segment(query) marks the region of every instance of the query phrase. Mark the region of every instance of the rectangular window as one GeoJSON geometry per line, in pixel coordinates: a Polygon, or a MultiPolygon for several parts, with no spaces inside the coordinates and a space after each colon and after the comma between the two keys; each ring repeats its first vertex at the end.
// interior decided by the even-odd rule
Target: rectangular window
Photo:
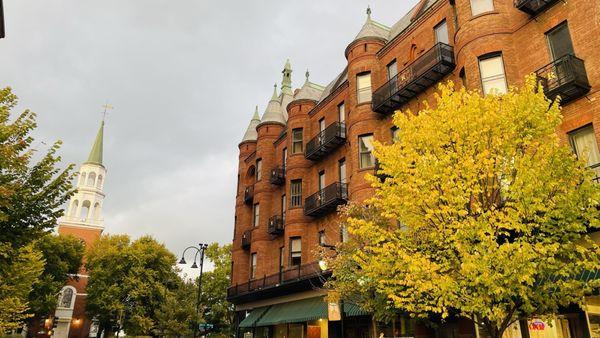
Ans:
{"type": "Polygon", "coordinates": [[[320,171],[318,175],[318,189],[319,191],[325,188],[325,173],[324,171],[320,171]]]}
{"type": "MultiPolygon", "coordinates": [[[[598,148],[598,144],[595,135],[594,129],[592,125],[587,126],[579,129],[568,134],[571,145],[576,155],[580,158],[587,158],[587,166],[592,166],[600,164],[600,152],[598,148]]],[[[600,168],[596,169],[598,170],[600,174],[600,168]]]]}
{"type": "Polygon", "coordinates": [[[371,89],[371,73],[365,73],[357,75],[357,103],[370,102],[372,94],[371,89]]]}
{"type": "Polygon", "coordinates": [[[252,253],[250,259],[250,279],[254,279],[256,276],[257,258],[257,253],[252,253]]]}
{"type": "Polygon", "coordinates": [[[282,165],[284,170],[285,170],[287,163],[287,159],[288,155],[287,148],[285,148],[283,149],[282,160],[282,165]]]}
{"type": "Polygon", "coordinates": [[[443,21],[434,27],[436,42],[438,43],[442,43],[449,44],[449,36],[448,29],[445,18],[443,21]]]}
{"type": "Polygon", "coordinates": [[[236,196],[240,195],[239,194],[240,186],[240,176],[238,173],[237,177],[236,190],[236,196]]]}
{"type": "Polygon", "coordinates": [[[550,51],[553,60],[556,60],[565,55],[570,54],[574,54],[574,51],[567,23],[564,22],[559,25],[548,32],[546,35],[550,51]]]}
{"type": "Polygon", "coordinates": [[[319,131],[322,132],[325,130],[325,122],[324,118],[321,118],[319,121],[319,131]]]}
{"type": "Polygon", "coordinates": [[[257,181],[261,180],[262,174],[262,159],[257,159],[256,162],[256,179],[257,181]]]}
{"type": "Polygon", "coordinates": [[[473,16],[492,11],[494,10],[494,7],[493,0],[471,0],[471,6],[472,14],[473,16]]]}
{"type": "Polygon", "coordinates": [[[293,207],[298,207],[302,205],[302,180],[292,180],[290,186],[290,191],[291,201],[290,206],[293,207]]]}
{"type": "Polygon", "coordinates": [[[260,207],[258,203],[255,203],[253,207],[253,226],[256,227],[259,225],[259,219],[260,207]]]}
{"type": "Polygon", "coordinates": [[[320,230],[318,234],[318,243],[319,245],[323,245],[327,243],[326,242],[325,231],[324,230],[320,230]]]}
{"type": "Polygon", "coordinates": [[[507,92],[507,86],[502,56],[501,54],[494,54],[494,55],[482,58],[479,58],[479,65],[483,90],[485,95],[492,93],[499,94],[503,94],[507,92]]]}
{"type": "Polygon", "coordinates": [[[281,210],[282,220],[283,224],[285,224],[286,214],[286,208],[287,210],[286,201],[286,196],[284,193],[281,198],[281,210]]]}
{"type": "Polygon", "coordinates": [[[391,128],[392,143],[393,142],[395,142],[398,138],[399,132],[399,128],[395,126],[391,128]]]}
{"type": "Polygon", "coordinates": [[[298,129],[293,129],[292,134],[292,152],[293,154],[302,153],[303,151],[303,129],[301,128],[296,128],[298,129]]]}
{"type": "Polygon", "coordinates": [[[387,65],[387,79],[389,80],[393,78],[398,74],[397,61],[394,59],[391,63],[387,65]]]}
{"type": "Polygon", "coordinates": [[[339,122],[344,123],[345,121],[345,105],[342,101],[342,103],[338,105],[338,118],[339,122]]]}
{"type": "Polygon", "coordinates": [[[290,266],[296,266],[301,265],[301,259],[302,249],[301,238],[299,237],[293,237],[291,238],[290,239],[290,266]]]}
{"type": "Polygon", "coordinates": [[[373,149],[373,134],[359,136],[359,163],[360,169],[369,168],[374,166],[375,159],[372,153],[373,149]]]}
{"type": "Polygon", "coordinates": [[[338,162],[339,166],[338,165],[339,171],[339,181],[342,183],[347,183],[346,165],[345,160],[346,159],[343,159],[338,162]]]}
{"type": "Polygon", "coordinates": [[[280,247],[279,250],[279,270],[280,272],[283,271],[284,267],[284,247],[280,247]]]}

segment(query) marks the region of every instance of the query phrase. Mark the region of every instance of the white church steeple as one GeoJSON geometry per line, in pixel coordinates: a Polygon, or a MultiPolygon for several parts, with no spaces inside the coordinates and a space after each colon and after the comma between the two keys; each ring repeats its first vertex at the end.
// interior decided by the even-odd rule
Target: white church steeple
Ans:
{"type": "Polygon", "coordinates": [[[103,155],[103,143],[104,119],[101,124],[89,155],[87,161],[82,164],[78,173],[76,185],[77,192],[71,198],[68,206],[61,226],[70,226],[90,228],[102,231],[104,228],[104,222],[102,214],[103,201],[105,196],[103,189],[106,176],[106,169],[102,163],[103,155]]]}

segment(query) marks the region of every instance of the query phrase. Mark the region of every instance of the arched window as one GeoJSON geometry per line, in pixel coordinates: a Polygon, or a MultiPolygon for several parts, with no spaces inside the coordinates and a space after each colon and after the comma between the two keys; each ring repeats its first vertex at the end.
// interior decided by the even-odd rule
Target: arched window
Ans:
{"type": "Polygon", "coordinates": [[[86,201],[88,200],[84,201],[82,205],[81,210],[80,216],[81,220],[85,220],[89,217],[89,213],[91,206],[91,205],[90,201],[86,201]]]}
{"type": "Polygon", "coordinates": [[[251,166],[250,166],[247,172],[247,178],[250,179],[254,179],[255,177],[256,170],[254,165],[253,165],[251,166]]]}
{"type": "Polygon", "coordinates": [[[102,189],[102,185],[103,177],[102,175],[99,175],[97,181],[96,187],[99,189],[102,189]]]}
{"type": "Polygon", "coordinates": [[[78,200],[74,200],[71,206],[71,208],[69,214],[71,216],[75,216],[77,212],[78,204],[78,200]]]}
{"type": "Polygon", "coordinates": [[[95,220],[99,220],[100,218],[100,203],[95,203],[94,207],[93,218],[95,220]]]}
{"type": "Polygon", "coordinates": [[[71,286],[65,286],[60,293],[58,307],[67,308],[73,308],[74,306],[74,298],[75,294],[74,290],[76,290],[71,286]]]}
{"type": "Polygon", "coordinates": [[[86,181],[86,173],[84,172],[83,171],[80,175],[79,181],[79,185],[84,185],[86,181]]]}
{"type": "Polygon", "coordinates": [[[93,187],[95,183],[96,175],[94,172],[90,172],[92,173],[89,173],[87,181],[87,186],[91,186],[93,187]]]}

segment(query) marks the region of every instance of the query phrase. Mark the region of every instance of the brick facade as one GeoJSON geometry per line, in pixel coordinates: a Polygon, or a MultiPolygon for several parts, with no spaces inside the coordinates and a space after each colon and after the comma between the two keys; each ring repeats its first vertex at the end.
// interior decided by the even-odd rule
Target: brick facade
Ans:
{"type": "MultiPolygon", "coordinates": [[[[233,243],[233,262],[232,287],[249,282],[250,254],[257,253],[256,279],[279,273],[279,249],[284,248],[284,268],[289,268],[289,241],[291,237],[302,237],[302,264],[316,261],[319,232],[324,231],[327,244],[334,244],[340,240],[340,230],[336,222],[335,211],[320,217],[305,216],[302,208],[290,208],[290,180],[302,179],[302,201],[318,190],[318,173],[325,171],[325,186],[338,181],[338,162],[345,158],[348,183],[349,200],[360,201],[371,195],[372,190],[364,178],[365,174],[373,172],[373,168],[359,169],[358,136],[373,133],[375,139],[386,142],[391,142],[392,115],[373,112],[371,102],[357,104],[357,74],[371,71],[372,91],[376,91],[388,80],[386,66],[395,60],[400,73],[437,43],[433,27],[446,19],[449,45],[453,46],[455,68],[442,79],[451,80],[468,88],[481,90],[482,86],[478,58],[489,53],[502,52],[506,80],[509,86],[523,85],[524,77],[552,61],[545,33],[562,22],[567,22],[576,57],[583,60],[591,89],[584,95],[563,106],[564,121],[559,132],[565,141],[568,132],[593,123],[597,141],[600,145],[600,104],[598,92],[600,88],[600,58],[596,55],[600,44],[600,2],[596,0],[579,0],[557,1],[535,17],[516,8],[513,0],[493,0],[494,10],[473,16],[470,0],[423,0],[416,6],[423,9],[411,12],[411,23],[397,34],[387,40],[376,37],[363,37],[350,43],[345,50],[347,79],[339,82],[329,95],[319,101],[311,100],[292,101],[287,107],[288,121],[285,127],[279,124],[264,124],[259,127],[257,140],[244,142],[239,145],[239,183],[235,211],[236,219],[233,243]],[[338,106],[342,102],[345,106],[346,142],[319,160],[313,161],[306,159],[304,153],[292,154],[292,129],[303,128],[304,151],[308,142],[319,133],[319,120],[324,118],[326,126],[338,121],[338,106]],[[284,193],[288,199],[284,235],[274,236],[266,233],[268,218],[281,213],[281,197],[284,193]],[[269,183],[268,176],[271,169],[282,165],[284,147],[288,149],[285,184],[278,186],[269,183]],[[260,203],[260,221],[255,227],[252,222],[252,207],[244,202],[244,188],[253,185],[255,190],[253,203],[260,203]],[[258,159],[262,159],[262,179],[257,181],[251,172],[258,159]],[[250,231],[252,235],[249,249],[242,249],[241,240],[244,231],[250,231]],[[464,81],[459,77],[464,71],[464,81]]],[[[432,104],[436,86],[432,85],[398,108],[418,111],[425,100],[432,104]]],[[[236,302],[238,309],[244,308],[243,302],[236,302]]]]}

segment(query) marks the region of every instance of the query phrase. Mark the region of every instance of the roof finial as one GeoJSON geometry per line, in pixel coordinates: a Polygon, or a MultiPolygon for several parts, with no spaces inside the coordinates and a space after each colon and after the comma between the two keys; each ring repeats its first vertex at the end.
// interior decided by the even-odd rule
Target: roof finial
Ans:
{"type": "Polygon", "coordinates": [[[305,75],[307,83],[309,80],[309,78],[310,74],[308,69],[307,68],[305,75]]]}
{"type": "Polygon", "coordinates": [[[366,11],[367,17],[367,19],[370,20],[371,18],[371,9],[369,5],[368,6],[366,11]]]}
{"type": "Polygon", "coordinates": [[[258,105],[256,105],[255,110],[253,116],[253,118],[251,119],[256,120],[260,120],[260,117],[258,111],[258,105]]]}
{"type": "Polygon", "coordinates": [[[105,110],[101,113],[103,114],[102,121],[104,122],[106,118],[107,113],[108,114],[107,110],[109,109],[113,109],[115,108],[111,105],[107,103],[102,106],[104,109],[105,110]]]}
{"type": "Polygon", "coordinates": [[[275,83],[274,86],[274,90],[271,100],[276,100],[278,99],[277,88],[277,83],[275,83]]]}

